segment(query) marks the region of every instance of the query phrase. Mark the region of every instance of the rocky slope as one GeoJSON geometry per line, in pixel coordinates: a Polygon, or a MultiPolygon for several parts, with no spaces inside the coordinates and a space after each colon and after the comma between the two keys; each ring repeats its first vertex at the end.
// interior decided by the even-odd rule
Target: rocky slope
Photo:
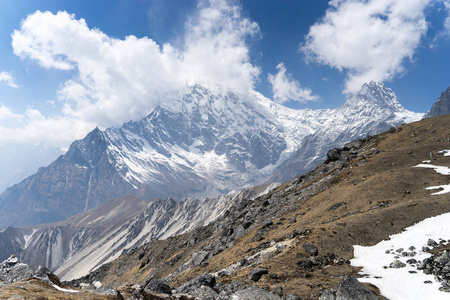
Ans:
{"type": "Polygon", "coordinates": [[[202,201],[189,199],[178,202],[171,198],[165,199],[143,200],[133,196],[123,197],[108,201],[95,208],[58,223],[22,228],[9,227],[5,230],[0,231],[0,261],[14,254],[23,262],[32,265],[42,265],[53,271],[64,280],[72,279],[86,274],[103,264],[111,261],[131,249],[142,245],[155,238],[164,239],[173,235],[180,234],[211,222],[222,216],[224,212],[241,199],[258,196],[270,190],[274,186],[266,185],[238,192],[234,192],[215,198],[209,198],[202,201]]]}
{"type": "Polygon", "coordinates": [[[447,114],[450,114],[450,87],[448,87],[446,91],[442,92],[440,96],[433,105],[429,111],[425,114],[424,118],[429,118],[447,114]]]}
{"type": "Polygon", "coordinates": [[[419,118],[422,114],[415,114],[402,108],[392,91],[379,84],[373,82],[363,86],[360,92],[350,96],[342,107],[335,110],[293,110],[274,103],[260,94],[240,95],[216,86],[189,85],[183,90],[168,94],[165,104],[157,108],[142,121],[125,123],[121,128],[111,128],[104,131],[95,129],[83,139],[73,143],[67,153],[45,168],[41,168],[36,174],[9,188],[0,195],[0,229],[12,225],[19,226],[58,221],[97,206],[107,200],[129,194],[144,198],[161,198],[172,197],[178,199],[186,197],[199,198],[211,196],[269,181],[287,181],[312,168],[322,159],[330,145],[340,145],[347,141],[419,118]]]}
{"type": "MultiPolygon", "coordinates": [[[[440,184],[446,181],[446,177],[433,171],[413,167],[427,159],[438,165],[449,165],[449,158],[439,152],[450,147],[450,117],[447,115],[397,127],[379,135],[347,144],[342,148],[329,151],[328,159],[315,169],[263,196],[255,199],[243,199],[239,205],[228,210],[223,218],[206,226],[166,240],[155,240],[131,251],[93,273],[71,283],[77,285],[99,281],[104,285],[116,286],[139,283],[143,288],[157,279],[164,280],[177,291],[186,290],[185,284],[205,273],[215,277],[214,283],[209,283],[207,291],[212,299],[226,299],[235,293],[253,286],[272,291],[271,295],[281,295],[286,299],[296,299],[294,295],[304,299],[334,299],[335,289],[346,275],[358,276],[359,268],[350,265],[349,261],[353,256],[353,245],[373,245],[393,234],[400,232],[406,227],[426,218],[450,211],[450,199],[447,194],[431,196],[426,187],[440,184]]],[[[380,292],[373,286],[366,286],[375,294],[380,292]]],[[[190,293],[200,292],[193,288],[190,293]]]]}

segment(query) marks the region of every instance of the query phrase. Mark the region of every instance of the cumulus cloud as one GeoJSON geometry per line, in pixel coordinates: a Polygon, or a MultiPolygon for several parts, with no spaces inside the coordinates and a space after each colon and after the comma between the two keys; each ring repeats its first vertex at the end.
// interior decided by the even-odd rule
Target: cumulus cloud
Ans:
{"type": "Polygon", "coordinates": [[[90,28],[84,19],[77,19],[75,15],[64,12],[53,13],[38,11],[30,15],[23,21],[19,30],[14,30],[12,44],[15,54],[24,59],[36,60],[42,67],[70,71],[74,76],[62,84],[58,92],[58,99],[64,103],[63,114],[69,118],[96,124],[102,127],[119,126],[124,122],[141,119],[163,100],[165,92],[179,87],[190,81],[205,80],[219,83],[242,92],[251,90],[260,73],[259,68],[251,64],[247,40],[260,32],[257,24],[241,16],[241,7],[230,1],[212,0],[199,2],[197,15],[191,17],[187,23],[184,40],[180,48],[169,44],[160,45],[148,37],[138,38],[131,35],[122,40],[110,37],[98,29],[90,28]]]}
{"type": "Polygon", "coordinates": [[[4,71],[2,72],[0,72],[0,83],[2,83],[14,88],[18,88],[19,87],[15,84],[14,79],[11,73],[4,71]]]}
{"type": "Polygon", "coordinates": [[[70,117],[65,117],[47,118],[38,110],[30,108],[23,113],[15,113],[9,108],[2,105],[0,108],[0,144],[9,143],[21,143],[25,142],[29,144],[45,144],[57,146],[62,148],[67,147],[68,143],[72,142],[74,138],[81,137],[94,128],[94,124],[70,117]]]}
{"type": "Polygon", "coordinates": [[[318,100],[318,96],[312,95],[311,89],[305,89],[301,88],[300,83],[292,78],[290,74],[286,73],[286,69],[285,64],[281,63],[277,65],[278,74],[274,75],[270,74],[268,76],[268,80],[272,86],[272,90],[274,97],[274,101],[279,103],[283,103],[291,100],[303,103],[310,101],[314,101],[318,100]]]}
{"type": "Polygon", "coordinates": [[[3,105],[0,105],[0,122],[3,121],[12,121],[19,122],[23,119],[23,115],[15,113],[9,108],[3,105]]]}
{"type": "Polygon", "coordinates": [[[347,76],[345,92],[356,92],[362,84],[371,80],[380,81],[390,80],[395,76],[405,71],[404,62],[413,60],[413,55],[428,27],[423,11],[432,0],[333,0],[328,3],[330,6],[321,20],[311,26],[305,42],[300,48],[306,55],[308,61],[316,62],[325,65],[347,72],[347,76]]]}

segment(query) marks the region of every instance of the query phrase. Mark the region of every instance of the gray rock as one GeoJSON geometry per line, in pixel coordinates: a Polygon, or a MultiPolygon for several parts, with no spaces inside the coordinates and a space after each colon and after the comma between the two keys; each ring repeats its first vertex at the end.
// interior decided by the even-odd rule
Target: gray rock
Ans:
{"type": "Polygon", "coordinates": [[[57,277],[46,268],[42,266],[38,266],[37,268],[21,263],[17,263],[17,261],[12,262],[9,258],[0,265],[0,281],[8,283],[12,283],[34,277],[50,284],[54,284],[54,281],[60,281],[57,277]]]}
{"type": "Polygon", "coordinates": [[[431,239],[429,239],[427,243],[428,246],[433,247],[433,248],[438,246],[438,244],[435,240],[431,239]]]}
{"type": "Polygon", "coordinates": [[[396,260],[392,262],[389,266],[391,268],[401,268],[406,267],[406,264],[398,260],[396,260]]]}
{"type": "Polygon", "coordinates": [[[210,274],[204,273],[199,275],[193,279],[179,287],[177,290],[178,293],[188,293],[203,286],[213,287],[215,285],[216,281],[216,277],[210,274]]]}
{"type": "Polygon", "coordinates": [[[302,246],[305,250],[307,252],[312,256],[317,256],[318,254],[318,249],[313,245],[309,243],[307,243],[302,246]]]}
{"type": "Polygon", "coordinates": [[[341,283],[339,285],[338,289],[336,293],[336,300],[377,300],[374,294],[370,291],[362,284],[355,278],[351,276],[345,276],[341,283]]]}
{"type": "Polygon", "coordinates": [[[327,156],[329,161],[335,161],[339,159],[341,155],[341,149],[337,148],[333,148],[327,152],[327,156]]]}
{"type": "Polygon", "coordinates": [[[356,140],[346,143],[343,148],[344,151],[348,151],[348,150],[360,148],[362,146],[363,142],[361,139],[357,139],[359,140],[356,140]]]}
{"type": "Polygon", "coordinates": [[[292,295],[288,295],[286,298],[286,300],[300,300],[300,298],[298,296],[294,295],[290,294],[292,295]]]}
{"type": "Polygon", "coordinates": [[[279,296],[256,287],[252,286],[252,287],[247,288],[237,292],[232,295],[231,299],[236,300],[256,300],[254,299],[263,300],[281,300],[283,299],[279,296]]]}
{"type": "Polygon", "coordinates": [[[168,294],[172,294],[171,288],[167,282],[163,280],[157,279],[153,279],[145,286],[144,290],[147,292],[158,293],[168,294]]]}
{"type": "Polygon", "coordinates": [[[335,300],[336,298],[334,294],[329,290],[325,290],[320,297],[319,300],[335,300]]]}
{"type": "Polygon", "coordinates": [[[99,295],[106,295],[115,296],[119,296],[120,294],[116,289],[108,287],[102,286],[94,290],[92,290],[93,293],[99,295]]]}
{"type": "Polygon", "coordinates": [[[282,296],[283,294],[283,290],[281,286],[277,286],[279,287],[275,287],[272,291],[272,293],[276,294],[277,295],[282,296]]]}
{"type": "Polygon", "coordinates": [[[262,227],[263,228],[267,228],[273,225],[273,223],[272,219],[269,219],[265,221],[262,227]]]}
{"type": "Polygon", "coordinates": [[[248,277],[252,280],[256,282],[260,280],[260,279],[264,274],[268,274],[268,269],[264,268],[254,268],[249,272],[248,277]]]}
{"type": "Polygon", "coordinates": [[[202,286],[198,288],[196,288],[190,292],[190,295],[194,296],[196,300],[214,300],[219,299],[219,294],[212,289],[211,287],[207,286],[202,286]]]}

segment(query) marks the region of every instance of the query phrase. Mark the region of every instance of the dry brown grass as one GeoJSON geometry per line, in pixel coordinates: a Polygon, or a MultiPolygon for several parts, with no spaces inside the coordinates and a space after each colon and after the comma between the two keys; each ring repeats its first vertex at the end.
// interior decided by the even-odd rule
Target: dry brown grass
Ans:
{"type": "Polygon", "coordinates": [[[0,287],[0,299],[9,299],[14,296],[20,296],[27,300],[74,300],[78,299],[95,300],[115,300],[122,299],[114,296],[105,296],[97,295],[87,292],[83,292],[78,289],[79,293],[70,293],[59,291],[48,284],[39,280],[35,279],[29,279],[22,281],[18,282],[5,287],[0,287]]]}

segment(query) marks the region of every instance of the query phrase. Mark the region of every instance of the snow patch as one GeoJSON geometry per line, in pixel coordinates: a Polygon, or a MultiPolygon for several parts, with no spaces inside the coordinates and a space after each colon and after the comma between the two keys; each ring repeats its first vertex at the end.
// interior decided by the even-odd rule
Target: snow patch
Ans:
{"type": "Polygon", "coordinates": [[[415,247],[417,253],[414,258],[419,261],[431,256],[429,253],[421,251],[422,247],[427,245],[428,239],[433,239],[437,241],[440,239],[444,239],[448,240],[450,229],[450,213],[446,213],[435,217],[429,218],[405,229],[405,231],[395,235],[391,235],[389,240],[383,241],[371,247],[358,246],[354,245],[354,259],[350,260],[353,266],[363,266],[361,273],[367,276],[359,280],[370,283],[378,287],[382,295],[389,299],[403,300],[420,299],[449,299],[449,294],[439,291],[440,283],[434,280],[434,276],[425,274],[406,262],[413,257],[404,257],[400,254],[398,258],[393,257],[398,254],[396,250],[403,248],[406,252],[411,246],[415,247]],[[406,264],[406,267],[396,269],[387,267],[396,259],[406,264]],[[426,284],[423,282],[428,280],[433,283],[426,284]],[[417,271],[417,273],[411,273],[408,271],[417,271]],[[391,253],[385,253],[388,249],[391,253]]]}
{"type": "Polygon", "coordinates": [[[440,151],[437,153],[444,154],[444,156],[450,156],[450,150],[442,150],[444,151],[440,151]]]}
{"type": "Polygon", "coordinates": [[[69,289],[62,288],[56,285],[53,285],[54,288],[60,291],[68,293],[79,293],[80,291],[73,290],[69,289]]]}
{"type": "MultiPolygon", "coordinates": [[[[419,164],[414,167],[426,168],[430,168],[433,169],[438,173],[444,175],[450,175],[450,168],[445,166],[437,166],[429,164],[419,164]]],[[[431,194],[432,195],[440,195],[448,193],[450,193],[450,184],[446,185],[443,185],[427,187],[426,190],[431,190],[440,189],[441,191],[431,194]]],[[[443,153],[445,157],[446,156],[450,156],[450,150],[444,150],[437,153],[443,153]]],[[[431,163],[431,161],[425,161],[423,161],[428,163],[429,162],[431,163]]]]}

